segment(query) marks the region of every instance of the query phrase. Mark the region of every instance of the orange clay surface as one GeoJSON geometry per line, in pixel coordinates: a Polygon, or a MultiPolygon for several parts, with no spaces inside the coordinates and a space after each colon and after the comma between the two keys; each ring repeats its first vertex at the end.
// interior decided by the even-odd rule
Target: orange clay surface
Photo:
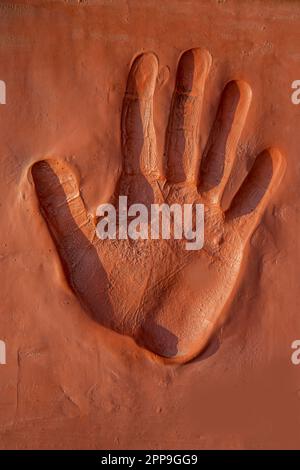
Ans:
{"type": "Polygon", "coordinates": [[[0,2],[0,79],[6,83],[6,105],[0,105],[0,188],[1,202],[0,255],[1,271],[0,340],[6,341],[7,365],[0,365],[0,448],[80,448],[99,449],[150,448],[300,448],[300,368],[291,363],[291,343],[300,337],[299,305],[300,251],[298,242],[300,201],[299,190],[300,107],[291,102],[292,82],[300,78],[300,3],[291,1],[155,1],[89,0],[85,1],[38,1],[0,2]],[[126,195],[129,203],[205,204],[205,242],[202,251],[187,251],[183,240],[99,240],[95,234],[97,205],[107,202],[117,204],[119,195],[126,195]]]}

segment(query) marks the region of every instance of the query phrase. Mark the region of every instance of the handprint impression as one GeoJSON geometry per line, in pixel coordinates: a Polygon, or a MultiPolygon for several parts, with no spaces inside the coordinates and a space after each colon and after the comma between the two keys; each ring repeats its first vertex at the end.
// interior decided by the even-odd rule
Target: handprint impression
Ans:
{"type": "Polygon", "coordinates": [[[121,127],[123,168],[113,199],[116,201],[119,195],[127,195],[129,205],[135,202],[149,205],[153,203],[203,203],[205,208],[205,245],[200,251],[187,251],[183,240],[101,240],[96,237],[94,220],[88,216],[74,175],[66,163],[58,160],[43,160],[33,164],[32,173],[41,210],[57,248],[69,283],[84,307],[97,322],[122,334],[132,336],[138,344],[159,355],[177,362],[186,362],[202,351],[223,319],[225,308],[230,300],[238,281],[246,244],[258,223],[271,194],[280,182],[284,169],[284,161],[279,151],[272,148],[264,151],[257,157],[251,170],[234,196],[228,210],[222,209],[222,197],[233,166],[237,147],[251,100],[250,86],[242,81],[232,81],[226,85],[204,153],[199,157],[199,126],[205,83],[211,63],[210,53],[201,49],[191,49],[182,55],[179,63],[166,136],[165,160],[158,155],[153,120],[153,98],[159,65],[154,54],[146,52],[135,59],[130,72],[123,104],[121,127]]]}

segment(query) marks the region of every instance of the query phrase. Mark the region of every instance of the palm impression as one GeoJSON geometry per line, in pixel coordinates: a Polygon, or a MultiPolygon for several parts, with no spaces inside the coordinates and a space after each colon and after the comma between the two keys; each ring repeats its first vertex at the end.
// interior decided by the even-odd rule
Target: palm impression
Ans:
{"type": "Polygon", "coordinates": [[[205,84],[212,59],[206,50],[193,49],[185,52],[180,58],[166,135],[164,156],[158,154],[153,119],[153,99],[158,71],[158,61],[153,53],[145,53],[136,58],[130,70],[122,108],[121,133],[123,168],[112,200],[117,201],[120,195],[128,197],[128,204],[142,203],[148,206],[154,203],[181,204],[205,204],[205,241],[202,250],[186,251],[184,241],[175,239],[101,240],[96,236],[96,217],[88,216],[74,173],[64,161],[49,159],[33,164],[32,173],[41,210],[56,246],[70,285],[86,310],[97,322],[121,334],[131,336],[138,344],[156,354],[178,362],[186,362],[201,352],[220,324],[238,282],[247,242],[257,225],[274,189],[278,186],[284,170],[284,161],[279,151],[273,148],[266,149],[257,158],[226,211],[222,210],[222,197],[234,163],[238,143],[251,101],[251,88],[243,81],[231,81],[225,87],[203,156],[199,154],[199,127],[205,84]]]}

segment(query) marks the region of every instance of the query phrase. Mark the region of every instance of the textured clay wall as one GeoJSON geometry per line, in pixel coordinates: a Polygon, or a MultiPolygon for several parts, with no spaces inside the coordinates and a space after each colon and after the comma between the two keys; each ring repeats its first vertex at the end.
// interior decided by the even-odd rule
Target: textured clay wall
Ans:
{"type": "Polygon", "coordinates": [[[300,338],[299,309],[300,252],[298,238],[300,227],[300,187],[299,144],[300,107],[291,84],[300,77],[300,5],[298,1],[194,0],[149,0],[33,1],[0,2],[0,77],[1,83],[0,128],[0,326],[1,354],[0,377],[0,448],[86,448],[90,449],[171,448],[299,448],[300,367],[297,354],[292,362],[292,343],[300,338]],[[96,210],[100,203],[116,203],[119,195],[127,195],[129,203],[205,204],[205,240],[203,250],[188,251],[181,240],[100,240],[95,236],[96,210]]]}

